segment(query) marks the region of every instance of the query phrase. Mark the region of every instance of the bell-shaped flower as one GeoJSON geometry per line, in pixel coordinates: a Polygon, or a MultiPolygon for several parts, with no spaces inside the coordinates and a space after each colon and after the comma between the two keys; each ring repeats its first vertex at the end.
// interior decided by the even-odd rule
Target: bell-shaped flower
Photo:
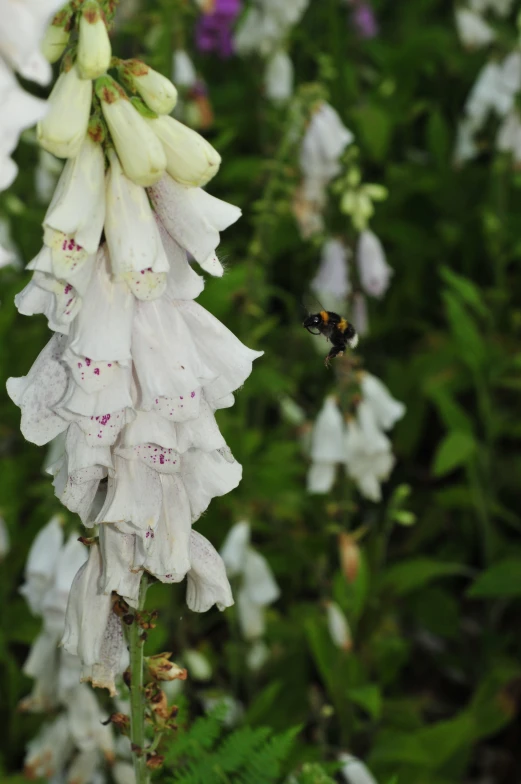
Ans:
{"type": "Polygon", "coordinates": [[[203,681],[207,681],[212,678],[213,670],[212,665],[207,657],[200,651],[196,649],[188,649],[183,652],[183,660],[186,665],[191,680],[203,681]]]}
{"type": "Polygon", "coordinates": [[[171,113],[175,106],[177,101],[177,91],[171,81],[139,60],[127,60],[124,65],[125,73],[131,77],[133,84],[149,108],[154,112],[160,115],[167,115],[171,113]]]}
{"type": "Polygon", "coordinates": [[[104,76],[96,80],[96,93],[101,102],[102,111],[110,132],[113,143],[126,176],[135,183],[142,186],[150,186],[160,179],[166,169],[166,157],[161,143],[146,121],[128,99],[123,89],[110,77],[104,76]]]}
{"type": "Polygon", "coordinates": [[[264,84],[266,97],[275,102],[283,102],[289,100],[293,93],[294,70],[292,61],[287,52],[283,50],[278,50],[268,61],[264,76],[264,84]]]}
{"type": "Polygon", "coordinates": [[[356,483],[362,495],[370,500],[377,502],[381,500],[381,482],[387,480],[394,465],[394,458],[391,451],[391,444],[383,432],[379,431],[371,409],[367,404],[362,403],[358,408],[357,418],[349,420],[347,424],[345,442],[345,464],[347,473],[356,483]]]}
{"type": "Polygon", "coordinates": [[[280,590],[277,584],[267,561],[262,555],[251,548],[248,548],[243,568],[243,590],[250,600],[262,606],[267,606],[277,600],[280,595],[280,590]]]}
{"type": "Polygon", "coordinates": [[[464,46],[470,49],[487,46],[495,39],[496,35],[494,30],[479,14],[468,8],[461,7],[456,9],[455,14],[458,34],[464,46]]]}
{"type": "Polygon", "coordinates": [[[54,335],[34,363],[27,376],[7,379],[7,391],[12,401],[22,409],[21,430],[25,438],[35,444],[42,445],[49,442],[65,429],[67,423],[52,410],[63,397],[67,387],[67,373],[60,361],[64,347],[65,336],[54,335]]]}
{"type": "Polygon", "coordinates": [[[169,235],[183,248],[187,251],[200,263],[205,262],[220,243],[219,233],[235,223],[241,215],[241,209],[216,198],[198,188],[186,188],[166,174],[158,183],[149,190],[151,199],[158,216],[169,235]]]}
{"type": "Polygon", "coordinates": [[[101,755],[97,749],[81,751],[74,756],[67,770],[67,782],[75,784],[101,784],[104,779],[102,771],[103,765],[101,755]]]}
{"type": "Polygon", "coordinates": [[[123,534],[118,531],[115,525],[106,523],[101,525],[99,534],[102,559],[102,575],[100,581],[100,590],[108,596],[114,591],[131,606],[137,609],[139,597],[139,588],[142,572],[132,568],[135,560],[136,543],[134,535],[123,534]]]}
{"type": "Polygon", "coordinates": [[[99,589],[99,582],[102,575],[101,551],[98,545],[92,545],[89,550],[89,559],[79,570],[73,582],[70,593],[65,622],[65,628],[62,644],[66,651],[81,658],[83,666],[83,679],[92,681],[93,685],[102,688],[107,688],[111,694],[115,694],[114,678],[120,669],[124,644],[120,620],[112,611],[112,596],[103,594],[99,589]]]}
{"type": "Polygon", "coordinates": [[[77,747],[82,751],[100,750],[108,761],[112,761],[115,755],[114,750],[114,740],[111,726],[104,724],[105,712],[101,710],[100,706],[92,689],[82,684],[78,686],[68,708],[69,728],[77,747]]]}
{"type": "Polygon", "coordinates": [[[148,124],[161,142],[166,156],[166,172],[183,186],[196,187],[204,186],[214,177],[218,170],[221,162],[221,157],[207,140],[192,129],[172,117],[162,116],[155,119],[147,119],[148,124]]]}
{"type": "Polygon", "coordinates": [[[337,757],[342,766],[340,772],[347,784],[377,784],[376,780],[362,761],[348,753],[342,753],[337,757]]]}
{"type": "Polygon", "coordinates": [[[119,280],[124,273],[138,273],[144,270],[151,270],[157,273],[167,272],[169,268],[168,262],[155,219],[147,197],[146,191],[126,176],[114,151],[109,152],[110,167],[107,178],[105,233],[110,255],[112,274],[119,280]]]}
{"type": "MultiPolygon", "coordinates": [[[[0,57],[0,99],[2,103],[2,109],[0,151],[0,190],[7,188],[15,178],[17,171],[17,166],[9,157],[17,145],[20,134],[23,130],[33,125],[44,116],[47,107],[45,102],[22,90],[13,74],[0,57]]],[[[4,24],[3,29],[8,26],[4,24]]]]}
{"type": "Polygon", "coordinates": [[[363,398],[370,406],[375,419],[378,426],[385,430],[390,430],[405,413],[405,408],[404,404],[394,399],[385,385],[377,378],[373,375],[364,371],[361,374],[360,382],[363,398]]]}
{"type": "MultiPolygon", "coordinates": [[[[55,192],[44,219],[44,228],[65,234],[67,239],[71,238],[89,254],[94,254],[98,249],[105,219],[105,164],[103,151],[100,144],[95,143],[87,134],[77,156],[67,161],[60,178],[55,192]]],[[[60,277],[61,270],[55,270],[55,274],[60,277]]]]}
{"type": "Polygon", "coordinates": [[[65,616],[70,589],[75,576],[78,571],[87,559],[87,552],[85,547],[78,539],[78,534],[76,533],[70,536],[66,544],[62,547],[56,563],[53,583],[45,595],[41,606],[41,610],[44,620],[44,629],[53,634],[58,641],[63,633],[65,616]]]}
{"type": "Polygon", "coordinates": [[[521,163],[521,118],[518,111],[512,110],[504,119],[499,129],[496,140],[496,147],[499,151],[511,153],[514,161],[517,165],[521,163]]]}
{"type": "Polygon", "coordinates": [[[115,782],[115,784],[135,784],[135,776],[133,764],[121,761],[117,761],[113,767],[111,772],[115,782]]]}
{"type": "Polygon", "coordinates": [[[0,57],[25,78],[37,82],[42,85],[48,84],[52,76],[52,70],[40,51],[41,41],[46,27],[53,15],[64,3],[60,0],[41,0],[41,2],[10,2],[2,8],[3,22],[0,32],[0,57]]]}
{"type": "Polygon", "coordinates": [[[329,181],[339,173],[340,169],[339,159],[347,145],[353,142],[354,136],[343,124],[338,114],[329,104],[324,102],[314,113],[305,134],[300,151],[300,167],[306,178],[329,181]]]}
{"type": "Polygon", "coordinates": [[[247,654],[246,659],[247,666],[252,672],[256,672],[260,670],[268,660],[270,657],[270,650],[264,641],[260,639],[256,639],[247,654]]]}
{"type": "Polygon", "coordinates": [[[20,589],[20,593],[24,596],[33,614],[41,615],[43,602],[46,594],[52,585],[58,560],[63,542],[63,532],[61,519],[55,515],[38,533],[30,549],[25,570],[25,583],[20,589]]]}
{"type": "Polygon", "coordinates": [[[367,302],[365,295],[361,292],[355,292],[353,296],[351,315],[351,320],[359,337],[365,337],[369,332],[369,318],[367,302]]]}
{"type": "Polygon", "coordinates": [[[86,80],[95,79],[105,73],[110,66],[111,54],[111,47],[107,29],[100,6],[96,0],[88,0],[82,4],[80,11],[77,65],[81,78],[86,80]]]}
{"type": "Polygon", "coordinates": [[[352,640],[351,633],[347,619],[338,604],[329,600],[326,604],[326,609],[328,629],[332,642],[339,648],[345,651],[351,650],[352,646],[352,640]]]}
{"type": "Polygon", "coordinates": [[[92,97],[92,81],[81,79],[75,64],[69,70],[61,73],[49,97],[48,104],[48,110],[45,116],[38,124],[37,131],[38,141],[44,149],[60,158],[72,158],[77,156],[84,141],[87,131],[90,113],[92,97]]]}
{"type": "Polygon", "coordinates": [[[322,408],[316,420],[313,430],[311,448],[311,457],[314,462],[331,462],[335,463],[343,460],[344,453],[343,446],[344,425],[342,415],[338,407],[336,396],[328,396],[325,400],[322,408]]]}
{"type": "Polygon", "coordinates": [[[221,548],[220,553],[226,567],[227,574],[231,577],[235,577],[243,572],[251,535],[250,526],[248,522],[243,521],[235,524],[230,530],[221,548]]]}
{"type": "Polygon", "coordinates": [[[33,643],[28,657],[23,666],[23,674],[35,680],[31,693],[19,702],[18,709],[22,712],[30,712],[35,713],[51,711],[58,703],[58,678],[60,657],[58,648],[59,636],[44,630],[33,643]]]}
{"type": "Polygon", "coordinates": [[[191,531],[190,554],[191,568],[187,576],[187,594],[186,599],[189,608],[196,612],[206,612],[215,604],[220,611],[234,604],[230,585],[227,576],[223,560],[208,540],[196,531],[191,531]]]}
{"type": "MultiPolygon", "coordinates": [[[[344,244],[339,239],[331,238],[325,242],[321,252],[320,264],[316,275],[309,286],[316,293],[324,307],[329,307],[329,302],[338,303],[346,298],[351,290],[349,275],[348,260],[350,253],[344,244]]],[[[330,309],[337,310],[336,306],[330,309]]]]}
{"type": "Polygon", "coordinates": [[[173,54],[172,61],[172,80],[178,87],[189,88],[193,87],[197,81],[197,74],[190,58],[186,51],[181,49],[176,49],[173,54]]]}
{"type": "Polygon", "coordinates": [[[81,308],[81,298],[72,285],[64,280],[60,280],[51,275],[35,272],[32,279],[20,293],[15,296],[15,304],[20,314],[25,315],[44,314],[48,320],[49,329],[68,335],[71,322],[75,319],[81,308]]]}
{"type": "Polygon", "coordinates": [[[65,715],[61,715],[50,724],[44,724],[37,736],[28,743],[26,755],[24,762],[24,775],[30,779],[50,779],[61,774],[68,760],[74,749],[74,743],[70,731],[68,717],[65,715]]]}
{"type": "Polygon", "coordinates": [[[393,271],[387,263],[384,251],[381,243],[377,236],[370,230],[366,230],[361,232],[358,243],[356,256],[361,286],[367,295],[380,298],[384,295],[388,288],[393,271]]]}

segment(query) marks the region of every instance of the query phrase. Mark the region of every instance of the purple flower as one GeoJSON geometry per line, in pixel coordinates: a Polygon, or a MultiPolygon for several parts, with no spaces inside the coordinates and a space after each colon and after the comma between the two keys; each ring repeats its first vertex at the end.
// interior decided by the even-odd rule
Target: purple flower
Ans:
{"type": "Polygon", "coordinates": [[[241,0],[213,0],[209,5],[208,12],[204,12],[199,19],[196,29],[196,46],[200,52],[214,52],[223,58],[229,58],[233,53],[233,44],[231,30],[233,23],[240,12],[241,0]]]}
{"type": "Polygon", "coordinates": [[[364,0],[355,0],[352,16],[352,21],[357,32],[360,37],[366,39],[374,38],[378,33],[378,26],[374,12],[369,2],[365,2],[364,0]]]}

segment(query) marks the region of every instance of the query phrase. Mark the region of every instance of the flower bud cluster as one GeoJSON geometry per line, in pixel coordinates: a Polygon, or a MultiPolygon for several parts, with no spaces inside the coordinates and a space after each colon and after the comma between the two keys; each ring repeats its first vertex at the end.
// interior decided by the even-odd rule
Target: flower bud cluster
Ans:
{"type": "Polygon", "coordinates": [[[338,464],[344,465],[346,473],[355,483],[363,496],[374,502],[381,500],[381,483],[388,479],[395,462],[390,441],[386,434],[405,413],[404,405],[392,397],[383,383],[372,374],[362,371],[357,375],[360,393],[354,404],[354,413],[348,411],[347,418],[343,415],[334,396],[327,397],[314,425],[311,440],[310,455],[312,463],[309,470],[307,484],[310,493],[329,493],[335,482],[338,464]]]}
{"type": "Polygon", "coordinates": [[[265,60],[264,85],[266,97],[275,102],[284,102],[291,98],[293,91],[293,65],[286,48],[286,44],[292,28],[298,24],[309,4],[309,0],[285,0],[284,4],[277,0],[256,0],[243,16],[234,41],[237,52],[243,56],[258,54],[265,60]]]}
{"type": "Polygon", "coordinates": [[[72,583],[63,641],[65,650],[82,660],[82,678],[113,693],[125,650],[121,619],[114,610],[113,591],[135,608],[143,571],[168,584],[187,580],[187,604],[192,611],[203,612],[215,604],[221,609],[234,603],[224,565],[213,545],[191,528],[215,496],[226,494],[240,483],[242,469],[230,452],[216,424],[215,411],[233,405],[233,392],[243,384],[260,353],[249,349],[195,301],[205,283],[188,260],[188,254],[213,276],[224,272],[215,252],[222,231],[237,220],[241,211],[200,189],[217,171],[221,158],[201,136],[172,118],[152,110],[170,110],[175,100],[175,88],[137,61],[117,62],[125,85],[132,83],[141,97],[130,99],[120,83],[99,71],[109,63],[95,3],[90,0],[81,7],[79,51],[75,62],[66,54],[63,70],[50,97],[50,111],[38,128],[41,146],[67,159],[44,220],[43,248],[28,266],[34,277],[15,300],[22,314],[44,313],[54,334],[25,377],[8,380],[8,393],[22,411],[21,429],[27,440],[42,445],[54,440],[54,458],[48,468],[59,500],[89,528],[99,525],[99,537],[72,583]],[[102,113],[90,117],[93,93],[102,113]]]}

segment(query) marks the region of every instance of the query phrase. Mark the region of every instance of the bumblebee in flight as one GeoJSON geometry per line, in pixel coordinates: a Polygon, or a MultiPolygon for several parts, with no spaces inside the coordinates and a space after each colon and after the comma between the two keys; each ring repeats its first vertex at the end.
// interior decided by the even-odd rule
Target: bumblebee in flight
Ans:
{"type": "Polygon", "coordinates": [[[304,320],[303,325],[312,335],[323,335],[331,342],[332,347],[325,360],[326,367],[328,367],[332,359],[344,352],[347,346],[353,349],[357,346],[359,338],[354,326],[338,314],[330,311],[322,310],[318,313],[310,315],[304,320]]]}

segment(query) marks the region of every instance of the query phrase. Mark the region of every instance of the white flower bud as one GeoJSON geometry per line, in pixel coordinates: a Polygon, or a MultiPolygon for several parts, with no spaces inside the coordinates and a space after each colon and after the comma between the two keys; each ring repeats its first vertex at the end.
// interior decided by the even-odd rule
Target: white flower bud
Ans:
{"type": "Polygon", "coordinates": [[[393,270],[387,263],[384,250],[380,241],[376,235],[370,230],[364,230],[360,235],[357,250],[357,262],[361,285],[365,293],[376,298],[381,298],[386,292],[393,274],[393,270]]]}
{"type": "Polygon", "coordinates": [[[48,27],[41,45],[41,49],[44,56],[49,63],[54,63],[58,61],[62,55],[69,41],[70,33],[62,26],[51,24],[48,27]]]}
{"type": "Polygon", "coordinates": [[[80,75],[84,79],[94,79],[105,73],[110,65],[111,55],[111,47],[107,29],[98,4],[95,0],[90,0],[83,5],[79,26],[79,35],[77,64],[80,75]]]}
{"type": "Polygon", "coordinates": [[[338,647],[346,651],[352,650],[352,638],[348,622],[340,607],[335,602],[329,601],[326,605],[328,629],[333,643],[338,647]]]}
{"type": "Polygon", "coordinates": [[[177,90],[170,80],[140,61],[135,60],[131,61],[127,61],[126,66],[131,76],[135,87],[149,108],[156,113],[161,115],[170,113],[174,108],[177,102],[177,90]]]}
{"type": "Polygon", "coordinates": [[[67,72],[63,72],[59,77],[49,97],[48,103],[49,109],[45,117],[38,123],[37,130],[38,141],[43,148],[60,158],[67,158],[74,157],[78,154],[87,132],[92,98],[92,81],[81,79],[75,66],[67,72]]]}
{"type": "Polygon", "coordinates": [[[150,186],[157,182],[165,172],[166,158],[162,144],[144,119],[129,101],[121,87],[111,77],[102,77],[96,81],[96,92],[101,101],[103,114],[108,126],[117,153],[126,176],[139,186],[150,186]]]}
{"type": "Polygon", "coordinates": [[[220,166],[221,158],[215,149],[199,134],[173,118],[164,116],[156,119],[147,120],[150,127],[161,141],[166,155],[166,171],[176,180],[183,185],[195,187],[201,187],[208,183],[216,174],[220,166]]]}
{"type": "Polygon", "coordinates": [[[188,54],[183,50],[176,50],[173,55],[172,68],[172,73],[173,81],[180,87],[190,88],[194,86],[197,80],[197,75],[193,64],[188,54]]]}
{"type": "Polygon", "coordinates": [[[293,65],[291,59],[285,51],[281,50],[273,55],[268,62],[264,77],[264,81],[266,96],[271,100],[277,102],[281,102],[289,100],[293,92],[293,82],[294,76],[293,65]]]}
{"type": "Polygon", "coordinates": [[[184,652],[183,657],[188,670],[189,676],[191,679],[201,681],[207,681],[211,679],[212,675],[212,666],[206,655],[195,649],[189,649],[184,652]]]}

